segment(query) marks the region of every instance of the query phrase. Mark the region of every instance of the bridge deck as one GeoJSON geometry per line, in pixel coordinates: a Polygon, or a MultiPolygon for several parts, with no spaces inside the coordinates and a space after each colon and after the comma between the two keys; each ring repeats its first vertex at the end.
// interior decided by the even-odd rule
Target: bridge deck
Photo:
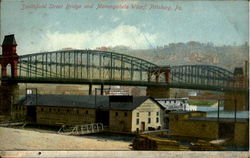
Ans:
{"type": "Polygon", "coordinates": [[[90,79],[77,79],[57,78],[40,78],[20,77],[13,78],[9,77],[4,77],[6,78],[0,78],[1,81],[4,82],[25,83],[41,83],[68,84],[83,84],[104,85],[113,85],[134,86],[140,86],[144,87],[151,86],[162,87],[173,88],[190,89],[205,90],[226,91],[247,91],[249,90],[245,88],[217,86],[212,86],[195,84],[183,83],[173,83],[157,82],[137,81],[131,81],[127,80],[123,81],[119,80],[110,80],[90,79]]]}

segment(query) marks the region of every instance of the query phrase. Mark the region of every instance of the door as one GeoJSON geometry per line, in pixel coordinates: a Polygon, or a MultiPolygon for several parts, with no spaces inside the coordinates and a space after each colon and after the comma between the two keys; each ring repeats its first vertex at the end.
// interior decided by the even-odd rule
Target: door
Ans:
{"type": "Polygon", "coordinates": [[[169,129],[169,118],[167,116],[165,119],[166,127],[166,129],[169,129]]]}
{"type": "Polygon", "coordinates": [[[32,122],[36,122],[36,106],[27,106],[27,120],[32,122]]]}
{"type": "Polygon", "coordinates": [[[96,110],[96,123],[103,123],[104,126],[109,126],[109,111],[101,110],[96,110]]]}
{"type": "Polygon", "coordinates": [[[142,132],[145,131],[145,122],[141,122],[141,130],[142,132]]]}

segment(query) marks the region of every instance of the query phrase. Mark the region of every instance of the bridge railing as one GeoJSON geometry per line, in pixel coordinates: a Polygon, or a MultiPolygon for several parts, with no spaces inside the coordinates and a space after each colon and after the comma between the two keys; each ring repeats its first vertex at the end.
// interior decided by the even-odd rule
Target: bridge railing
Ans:
{"type": "Polygon", "coordinates": [[[104,130],[103,124],[101,123],[91,123],[93,124],[77,125],[68,127],[64,126],[63,126],[59,129],[58,134],[62,134],[77,135],[87,134],[92,133],[96,133],[100,132],[104,130]]]}

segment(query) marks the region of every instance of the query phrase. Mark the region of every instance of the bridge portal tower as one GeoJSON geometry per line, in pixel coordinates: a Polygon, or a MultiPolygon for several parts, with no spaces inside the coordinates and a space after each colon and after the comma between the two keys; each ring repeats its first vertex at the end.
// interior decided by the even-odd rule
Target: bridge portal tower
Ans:
{"type": "MultiPolygon", "coordinates": [[[[146,90],[146,95],[151,97],[158,98],[170,98],[170,88],[166,87],[154,86],[148,86],[146,90]]],[[[164,76],[162,77],[165,78],[165,81],[168,85],[170,82],[170,73],[171,69],[170,66],[162,66],[162,67],[150,70],[152,71],[150,72],[149,73],[149,78],[151,78],[151,76],[154,76],[155,80],[155,82],[160,82],[160,76],[164,76]]]]}
{"type": "Polygon", "coordinates": [[[17,66],[19,57],[16,52],[16,47],[17,45],[15,39],[14,34],[10,35],[5,36],[4,40],[2,44],[2,55],[0,56],[1,72],[1,76],[3,77],[7,77],[7,65],[10,64],[11,68],[11,77],[17,77],[17,66]]]}
{"type": "MultiPolygon", "coordinates": [[[[4,78],[9,77],[13,78],[17,77],[18,65],[18,61],[19,57],[16,52],[16,46],[17,46],[14,35],[12,34],[4,37],[4,40],[2,44],[2,55],[0,55],[1,74],[1,78],[4,78]],[[7,68],[10,63],[11,71],[11,76],[8,76],[7,72],[7,68]]],[[[19,87],[17,83],[6,80],[7,81],[2,80],[1,82],[0,91],[0,114],[3,115],[11,116],[12,112],[12,105],[17,101],[19,94],[19,87]]]]}
{"type": "Polygon", "coordinates": [[[245,71],[243,71],[243,68],[239,67],[234,69],[234,78],[233,83],[236,88],[241,88],[248,89],[248,90],[244,91],[237,91],[237,90],[229,92],[225,92],[225,97],[224,110],[228,110],[231,111],[235,110],[236,111],[240,111],[249,110],[249,75],[248,73],[249,71],[249,64],[247,60],[245,63],[245,71]]]}

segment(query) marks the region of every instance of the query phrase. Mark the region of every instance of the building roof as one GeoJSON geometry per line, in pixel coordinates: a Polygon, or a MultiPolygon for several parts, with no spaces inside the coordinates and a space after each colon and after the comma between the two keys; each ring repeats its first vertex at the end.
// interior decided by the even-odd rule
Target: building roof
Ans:
{"type": "Polygon", "coordinates": [[[3,40],[2,46],[9,45],[15,45],[16,46],[17,45],[15,39],[14,34],[10,34],[12,35],[6,35],[4,38],[4,42],[3,40]]]}
{"type": "Polygon", "coordinates": [[[54,95],[51,94],[47,95],[27,95],[27,97],[23,97],[15,104],[19,105],[36,106],[36,105],[41,106],[47,106],[66,107],[70,107],[91,108],[100,109],[121,110],[134,110],[148,99],[150,99],[162,108],[160,104],[152,98],[145,96],[133,96],[133,100],[132,101],[118,102],[120,101],[113,102],[109,102],[109,96],[90,96],[70,95],[54,95]]]}

